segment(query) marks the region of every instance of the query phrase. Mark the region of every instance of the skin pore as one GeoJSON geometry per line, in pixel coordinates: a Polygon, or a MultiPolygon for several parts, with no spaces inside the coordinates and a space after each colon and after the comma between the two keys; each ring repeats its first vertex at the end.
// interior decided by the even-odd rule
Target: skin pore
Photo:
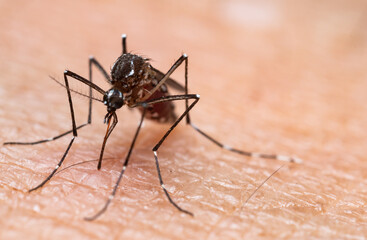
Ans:
{"type": "MultiPolygon", "coordinates": [[[[162,1],[154,4],[148,1],[130,4],[93,2],[64,3],[48,2],[31,4],[25,1],[20,5],[9,1],[1,7],[0,38],[1,128],[0,141],[32,141],[52,137],[72,128],[65,90],[47,76],[62,80],[62,72],[67,68],[87,78],[88,57],[92,53],[107,71],[121,52],[121,33],[128,33],[128,50],[150,58],[153,66],[164,72],[185,52],[189,57],[189,90],[202,96],[190,115],[194,124],[225,144],[239,149],[296,156],[304,160],[303,164],[287,164],[268,180],[250,200],[245,202],[258,186],[285,162],[246,157],[218,148],[182,122],[158,151],[163,180],[174,201],[194,213],[193,217],[180,213],[168,201],[159,185],[152,148],[170,126],[147,121],[143,125],[129,164],[116,196],[106,213],[92,223],[82,220],[100,210],[111,192],[139,122],[139,112],[122,109],[118,112],[119,122],[106,145],[105,158],[99,172],[95,161],[75,166],[59,173],[41,189],[31,193],[26,192],[41,182],[58,163],[70,140],[71,135],[50,143],[32,146],[1,146],[0,154],[0,239],[64,239],[68,237],[75,239],[189,239],[320,238],[362,237],[366,230],[366,169],[365,162],[367,110],[366,105],[366,34],[363,27],[366,5],[361,1],[350,3],[328,1],[322,4],[301,1],[295,4],[278,1],[270,5],[228,1],[187,5],[162,1]]],[[[104,105],[94,101],[91,125],[81,130],[62,168],[81,162],[98,158],[106,127],[102,120],[107,110],[104,105]]],[[[75,112],[79,125],[87,120],[87,100],[75,95],[75,112]]],[[[183,84],[183,68],[172,76],[183,84]]],[[[96,80],[105,90],[109,87],[96,72],[96,80]]],[[[182,102],[176,104],[178,113],[185,108],[182,102]]],[[[82,92],[83,86],[73,86],[82,92]]]]}

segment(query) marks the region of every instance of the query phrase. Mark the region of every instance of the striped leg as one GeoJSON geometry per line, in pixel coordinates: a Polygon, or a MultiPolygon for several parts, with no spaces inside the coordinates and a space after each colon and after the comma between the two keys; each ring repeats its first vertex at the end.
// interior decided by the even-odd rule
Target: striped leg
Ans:
{"type": "MultiPolygon", "coordinates": [[[[90,87],[89,96],[85,97],[89,97],[88,114],[87,122],[76,127],[76,129],[72,129],[54,137],[49,138],[32,142],[6,142],[2,144],[4,145],[34,145],[52,141],[56,140],[73,132],[80,129],[85,126],[92,123],[92,99],[93,101],[92,92],[92,87],[93,86],[89,85],[90,87]]],[[[103,74],[107,81],[111,81],[107,73],[101,65],[94,57],[90,57],[89,60],[89,81],[83,78],[84,80],[88,82],[93,83],[92,78],[92,67],[93,65],[97,67],[101,72],[103,74]]],[[[52,78],[54,80],[61,85],[66,88],[67,88],[68,93],[70,91],[75,92],[75,90],[69,88],[65,85],[57,81],[56,79],[52,78]]],[[[70,73],[72,72],[66,71],[70,73]]]]}
{"type": "Polygon", "coordinates": [[[112,192],[106,202],[102,209],[99,211],[94,215],[90,217],[85,217],[84,219],[88,221],[92,221],[96,219],[104,213],[107,209],[114,197],[117,191],[119,185],[122,179],[124,173],[128,165],[131,154],[135,144],[137,138],[141,128],[144,119],[145,113],[145,108],[142,114],[140,122],[135,134],[124,163],[118,179],[116,182],[112,192]]]}
{"type": "Polygon", "coordinates": [[[161,145],[178,124],[188,113],[200,99],[200,96],[196,94],[188,94],[184,95],[175,95],[163,97],[159,99],[156,99],[145,102],[138,104],[145,108],[156,103],[170,101],[183,100],[187,100],[192,99],[194,100],[175,122],[173,124],[168,130],[165,134],[160,140],[154,147],[152,150],[154,155],[157,171],[160,183],[161,186],[165,194],[169,201],[175,208],[184,213],[193,216],[193,213],[182,208],[175,203],[166,189],[163,181],[159,165],[159,162],[157,152],[161,145]]]}
{"type": "Polygon", "coordinates": [[[234,152],[245,156],[262,158],[269,159],[274,159],[282,161],[298,163],[302,163],[302,161],[300,158],[292,157],[284,155],[270,154],[260,153],[247,151],[239,150],[223,144],[212,137],[205,133],[197,127],[197,126],[190,122],[187,123],[194,128],[194,129],[206,138],[218,146],[226,150],[234,152]]]}
{"type": "MultiPolygon", "coordinates": [[[[187,113],[186,118],[186,123],[193,127],[193,128],[203,136],[218,146],[226,150],[227,150],[246,156],[252,157],[256,157],[270,159],[274,159],[282,161],[298,163],[302,163],[302,160],[299,158],[287,156],[285,155],[269,154],[253,152],[240,150],[233,148],[218,141],[201,130],[195,125],[192,123],[190,118],[189,113],[187,113]]],[[[186,58],[185,61],[185,93],[187,96],[188,92],[188,58],[186,58]]],[[[185,100],[186,104],[186,110],[188,107],[188,99],[185,100]]]]}
{"type": "Polygon", "coordinates": [[[66,87],[68,98],[70,110],[72,123],[72,128],[73,137],[72,137],[68,146],[61,159],[49,176],[41,183],[35,187],[29,190],[29,192],[31,192],[40,188],[46,184],[54,175],[58,169],[62,164],[66,157],[74,141],[77,136],[77,127],[76,127],[74,111],[73,106],[69,84],[67,76],[72,76],[71,74],[73,73],[66,71],[64,73],[65,88],[66,87]]]}

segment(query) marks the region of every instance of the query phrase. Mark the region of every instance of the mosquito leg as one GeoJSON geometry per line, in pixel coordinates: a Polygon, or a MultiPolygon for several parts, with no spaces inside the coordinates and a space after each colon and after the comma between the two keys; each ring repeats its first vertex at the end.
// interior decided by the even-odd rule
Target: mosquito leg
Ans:
{"type": "MultiPolygon", "coordinates": [[[[185,93],[187,96],[188,92],[188,56],[185,60],[185,93]]],[[[189,124],[190,122],[190,117],[189,113],[187,113],[186,118],[186,123],[189,124]]],[[[188,99],[186,99],[185,102],[186,109],[187,109],[189,105],[188,103],[188,99]]]]}
{"type": "Polygon", "coordinates": [[[41,183],[35,187],[27,191],[30,192],[31,192],[40,188],[44,186],[54,175],[62,164],[68,153],[74,141],[76,136],[73,136],[63,156],[59,162],[49,176],[41,183]]]}
{"type": "Polygon", "coordinates": [[[106,202],[104,206],[101,210],[91,217],[89,217],[83,218],[88,221],[92,221],[96,219],[104,213],[107,209],[115,195],[117,191],[119,185],[122,179],[124,173],[128,165],[131,154],[135,144],[137,138],[141,128],[144,118],[146,110],[144,108],[139,125],[137,129],[134,137],[130,147],[121,171],[118,179],[116,182],[112,192],[106,202]]]}
{"type": "Polygon", "coordinates": [[[77,136],[77,129],[75,121],[75,116],[73,106],[69,84],[67,76],[72,76],[71,72],[67,71],[64,72],[64,77],[65,85],[67,93],[70,110],[72,123],[72,129],[73,137],[72,137],[68,146],[61,159],[49,176],[40,184],[37,186],[29,190],[29,192],[31,192],[42,187],[43,186],[51,179],[58,169],[62,164],[66,157],[74,141],[77,136]]]}
{"type": "Polygon", "coordinates": [[[302,163],[302,160],[296,157],[292,157],[283,155],[271,154],[260,153],[247,151],[239,150],[223,144],[207,134],[201,130],[195,125],[189,121],[188,125],[189,124],[198,132],[216,145],[226,150],[228,150],[245,156],[262,158],[269,159],[274,159],[282,161],[298,163],[302,163]]]}
{"type": "MultiPolygon", "coordinates": [[[[147,94],[142,98],[142,102],[143,102],[150,98],[152,94],[154,94],[160,87],[163,84],[168,80],[170,76],[182,63],[184,61],[187,59],[187,55],[186,54],[182,54],[180,58],[175,62],[169,70],[164,76],[153,89],[151,89],[149,94],[147,94]]],[[[186,94],[187,96],[187,93],[186,94]]]]}
{"type": "MultiPolygon", "coordinates": [[[[38,144],[52,141],[56,140],[73,132],[73,129],[72,129],[54,137],[37,141],[31,142],[6,142],[2,144],[4,145],[34,145],[38,144]]],[[[111,81],[109,76],[107,73],[98,61],[92,56],[89,59],[89,82],[92,83],[92,66],[95,65],[102,73],[106,79],[106,80],[110,82],[111,81]]],[[[91,124],[92,120],[91,121],[92,111],[92,86],[90,86],[89,97],[89,103],[88,110],[89,108],[87,122],[76,127],[77,130],[89,124],[91,124]]],[[[54,80],[58,82],[55,78],[54,80]]]]}
{"type": "MultiPolygon", "coordinates": [[[[34,145],[47,142],[53,141],[60,138],[73,132],[73,130],[69,130],[69,131],[63,133],[57,136],[50,138],[33,142],[4,142],[3,145],[34,145]]],[[[80,125],[77,127],[76,128],[77,130],[89,124],[87,123],[80,125]]]]}
{"type": "Polygon", "coordinates": [[[138,105],[142,106],[142,107],[146,108],[150,105],[152,105],[161,102],[174,101],[179,100],[194,99],[194,100],[175,122],[173,124],[168,130],[165,134],[160,140],[154,147],[152,150],[154,155],[157,171],[160,184],[165,194],[169,201],[174,207],[180,211],[189,215],[193,216],[193,213],[182,208],[175,203],[166,189],[163,181],[160,169],[159,164],[157,153],[157,152],[161,145],[165,140],[168,136],[178,124],[188,113],[200,99],[200,96],[196,94],[188,94],[186,95],[177,95],[167,96],[157,99],[150,100],[146,102],[139,103],[138,105]]]}
{"type": "MultiPolygon", "coordinates": [[[[269,154],[253,152],[240,150],[236,149],[221,143],[201,130],[195,125],[192,123],[190,118],[189,113],[187,113],[186,118],[186,123],[193,127],[194,129],[206,138],[218,146],[224,149],[243,155],[251,157],[256,157],[270,159],[274,159],[289,162],[293,162],[300,163],[303,161],[300,159],[295,157],[285,156],[286,155],[269,154]]],[[[185,61],[185,93],[187,96],[188,92],[188,59],[186,56],[185,61]]],[[[186,99],[185,102],[186,106],[186,110],[188,107],[188,99],[186,99]]]]}
{"type": "Polygon", "coordinates": [[[126,54],[127,53],[127,49],[126,38],[127,38],[126,34],[122,34],[122,54],[126,54]]]}
{"type": "MultiPolygon", "coordinates": [[[[96,85],[92,82],[71,71],[65,71],[64,76],[67,75],[87,85],[92,89],[92,88],[98,92],[102,95],[104,95],[105,91],[96,85]]],[[[103,144],[101,152],[101,158],[103,155],[104,147],[109,136],[117,123],[117,117],[115,113],[108,113],[105,118],[105,122],[107,119],[108,123],[108,126],[106,135],[103,144]],[[110,126],[110,122],[111,118],[113,118],[113,122],[111,128],[110,126]]],[[[105,72],[99,63],[93,58],[90,59],[92,59],[90,63],[90,65],[95,64],[102,72],[103,73],[105,72]]],[[[70,88],[69,87],[65,85],[66,89],[70,92],[70,88]]],[[[101,164],[101,160],[100,158],[99,165],[100,166],[101,164]]],[[[96,99],[91,96],[89,97],[94,99],[96,99]]],[[[91,76],[91,69],[90,71],[90,78],[91,76]]],[[[91,115],[89,115],[90,119],[91,115]]],[[[75,121],[74,119],[74,123],[75,125],[75,121]]],[[[71,115],[74,116],[74,114],[71,115]]]]}

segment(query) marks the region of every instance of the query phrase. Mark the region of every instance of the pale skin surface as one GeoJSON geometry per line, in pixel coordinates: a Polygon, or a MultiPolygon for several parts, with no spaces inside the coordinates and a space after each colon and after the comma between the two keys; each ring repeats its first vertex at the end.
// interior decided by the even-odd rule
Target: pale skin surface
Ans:
{"type": "MultiPolygon", "coordinates": [[[[367,231],[367,199],[366,148],[367,102],[366,7],[363,1],[314,4],[298,1],[297,5],[280,1],[271,5],[230,1],[176,5],[164,1],[149,5],[150,1],[142,1],[133,5],[96,2],[60,3],[40,2],[2,3],[0,25],[0,100],[1,141],[30,141],[51,137],[70,129],[71,123],[65,90],[49,79],[48,74],[61,80],[65,68],[87,77],[87,58],[92,53],[108,70],[121,51],[121,33],[128,33],[128,50],[152,58],[152,65],[165,72],[184,50],[189,56],[189,92],[201,94],[201,99],[192,112],[192,119],[195,124],[226,144],[241,149],[293,155],[303,158],[304,164],[287,164],[263,186],[249,202],[244,202],[261,182],[284,163],[279,161],[247,158],[218,148],[183,123],[173,133],[158,152],[165,185],[175,201],[182,207],[193,212],[195,217],[180,213],[168,202],[159,185],[151,149],[169,126],[146,121],[116,197],[107,212],[94,222],[85,222],[82,217],[90,216],[100,209],[111,192],[138,123],[139,115],[137,111],[120,110],[118,114],[119,122],[106,147],[105,159],[99,172],[96,162],[80,165],[56,175],[44,188],[30,194],[25,191],[40,183],[52,170],[64,152],[71,136],[50,143],[33,146],[2,146],[0,150],[0,239],[89,239],[202,239],[311,238],[364,238],[367,231]]],[[[93,124],[79,131],[79,136],[63,166],[97,158],[106,126],[102,124],[105,108],[94,102],[93,124]]],[[[75,101],[78,124],[86,121],[87,103],[79,98],[75,101]]],[[[173,76],[179,81],[184,81],[182,69],[173,76]]]]}

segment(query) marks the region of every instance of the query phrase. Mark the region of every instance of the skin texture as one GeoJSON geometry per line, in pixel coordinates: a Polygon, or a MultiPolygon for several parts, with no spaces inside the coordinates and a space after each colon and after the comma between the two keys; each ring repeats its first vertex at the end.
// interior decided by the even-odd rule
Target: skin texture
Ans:
{"type": "MultiPolygon", "coordinates": [[[[134,3],[98,1],[59,2],[55,1],[9,1],[0,3],[0,100],[0,141],[32,141],[51,137],[70,129],[71,124],[65,89],[58,86],[48,76],[61,80],[63,71],[67,68],[87,78],[87,58],[92,53],[108,71],[121,51],[121,33],[128,34],[127,45],[129,51],[151,58],[153,66],[165,72],[184,51],[189,55],[189,92],[201,94],[201,99],[191,114],[193,122],[212,136],[226,144],[241,149],[298,156],[304,160],[304,164],[287,164],[277,173],[246,203],[247,197],[284,162],[244,157],[221,149],[205,139],[188,126],[180,124],[158,152],[165,185],[173,198],[180,206],[195,213],[195,218],[181,213],[169,203],[160,187],[151,149],[170,126],[145,121],[125,175],[116,197],[107,212],[94,222],[85,222],[83,218],[94,214],[103,206],[117,178],[139,120],[139,111],[119,110],[119,123],[108,141],[101,171],[97,171],[95,162],[79,165],[62,172],[40,190],[29,194],[27,190],[39,184],[52,170],[63,154],[71,136],[36,146],[1,146],[0,154],[0,239],[7,239],[167,239],[282,239],[339,238],[362,239],[367,233],[367,169],[366,165],[367,85],[367,33],[365,27],[367,8],[365,1],[277,1],[273,2],[211,1],[177,3],[162,1],[138,1],[134,3]]],[[[102,122],[106,107],[94,102],[92,125],[78,131],[79,135],[63,166],[98,158],[106,126],[102,122]]],[[[87,120],[87,101],[81,97],[74,97],[78,124],[87,120]]],[[[183,83],[183,67],[173,77],[183,83]]],[[[100,74],[96,73],[96,82],[107,90],[100,74]]],[[[72,87],[86,92],[82,85],[72,87]]],[[[183,102],[176,107],[183,111],[183,102]]]]}

